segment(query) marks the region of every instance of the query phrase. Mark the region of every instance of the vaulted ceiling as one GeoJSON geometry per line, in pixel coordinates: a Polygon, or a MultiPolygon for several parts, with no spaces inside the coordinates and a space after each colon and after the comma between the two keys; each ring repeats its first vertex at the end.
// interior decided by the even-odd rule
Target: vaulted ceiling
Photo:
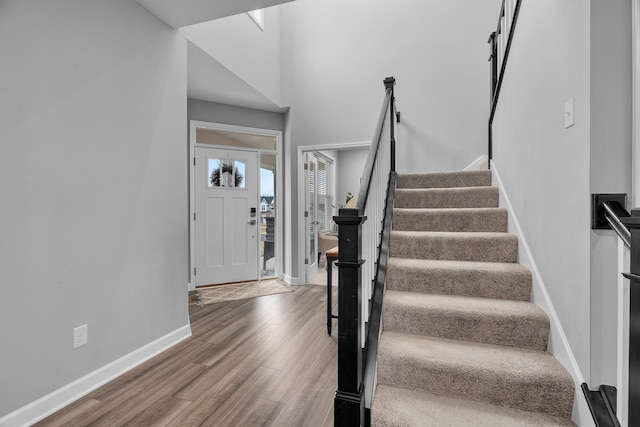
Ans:
{"type": "Polygon", "coordinates": [[[182,27],[254,10],[268,7],[288,2],[293,0],[179,0],[136,0],[143,6],[176,30],[182,27]]]}
{"type": "MultiPolygon", "coordinates": [[[[193,43],[189,41],[187,55],[187,89],[188,97],[203,100],[271,111],[283,111],[283,109],[274,103],[215,59],[203,51],[193,43]]],[[[167,24],[177,30],[183,27],[289,2],[294,0],[140,0],[136,1],[167,24]]]]}

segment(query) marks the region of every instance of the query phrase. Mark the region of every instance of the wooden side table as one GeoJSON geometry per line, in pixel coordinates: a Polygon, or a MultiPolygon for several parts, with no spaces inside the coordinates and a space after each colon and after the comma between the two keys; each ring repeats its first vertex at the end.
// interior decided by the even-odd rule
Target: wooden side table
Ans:
{"type": "Polygon", "coordinates": [[[338,245],[324,252],[326,256],[327,278],[327,330],[329,335],[331,335],[332,327],[332,319],[339,317],[332,314],[332,266],[334,261],[338,259],[338,245]]]}

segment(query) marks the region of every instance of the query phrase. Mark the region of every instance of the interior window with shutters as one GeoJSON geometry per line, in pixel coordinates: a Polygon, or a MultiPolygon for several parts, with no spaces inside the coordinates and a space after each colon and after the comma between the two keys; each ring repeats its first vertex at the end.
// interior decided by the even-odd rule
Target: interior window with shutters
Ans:
{"type": "Polygon", "coordinates": [[[331,197],[329,189],[329,170],[327,162],[323,158],[318,158],[317,185],[317,207],[318,229],[321,231],[331,231],[331,214],[332,210],[331,201],[331,197]]]}
{"type": "Polygon", "coordinates": [[[317,185],[315,163],[309,162],[308,166],[309,188],[308,215],[310,216],[309,227],[309,235],[310,239],[309,252],[309,259],[315,259],[316,246],[315,242],[316,238],[314,219],[316,214],[315,209],[315,202],[317,194],[317,185]]]}

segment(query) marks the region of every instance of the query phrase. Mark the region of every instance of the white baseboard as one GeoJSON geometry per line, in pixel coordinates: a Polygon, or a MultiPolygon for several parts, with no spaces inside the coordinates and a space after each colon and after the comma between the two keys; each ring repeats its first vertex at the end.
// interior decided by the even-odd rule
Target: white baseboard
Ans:
{"type": "Polygon", "coordinates": [[[0,419],[0,427],[14,427],[29,426],[39,421],[70,404],[85,395],[178,343],[191,336],[190,323],[100,368],[45,396],[5,416],[0,419]]]}
{"type": "Polygon", "coordinates": [[[287,284],[292,285],[298,285],[299,283],[298,277],[295,277],[285,274],[283,279],[287,284]]]}
{"type": "Polygon", "coordinates": [[[567,370],[571,375],[574,381],[575,389],[572,419],[580,427],[595,426],[592,416],[581,388],[581,384],[585,381],[563,329],[544,282],[525,237],[517,217],[514,211],[494,161],[491,161],[492,181],[499,189],[500,206],[508,209],[508,231],[518,237],[519,243],[518,251],[519,263],[530,269],[532,273],[532,301],[547,313],[550,320],[550,334],[548,350],[567,370]]]}
{"type": "Polygon", "coordinates": [[[488,168],[488,156],[486,155],[482,155],[462,170],[466,171],[487,170],[488,168]]]}

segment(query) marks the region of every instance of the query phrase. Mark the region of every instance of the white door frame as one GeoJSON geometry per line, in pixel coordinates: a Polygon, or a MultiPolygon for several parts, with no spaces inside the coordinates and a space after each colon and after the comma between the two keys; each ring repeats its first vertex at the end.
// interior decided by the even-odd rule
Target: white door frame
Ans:
{"type": "MultiPolygon", "coordinates": [[[[371,146],[371,141],[359,142],[302,146],[297,147],[297,178],[298,186],[297,190],[298,200],[297,213],[298,223],[297,234],[299,242],[304,242],[306,237],[304,216],[305,204],[305,190],[304,161],[304,154],[308,152],[319,151],[343,150],[367,148],[371,146]]],[[[300,284],[305,284],[306,269],[304,261],[306,252],[306,243],[298,246],[298,274],[300,284]]],[[[334,164],[337,167],[338,158],[334,164]]]]}
{"type": "Polygon", "coordinates": [[[318,225],[316,221],[318,205],[317,202],[317,192],[318,174],[319,163],[317,158],[311,153],[307,151],[306,156],[307,169],[305,172],[305,216],[305,227],[305,247],[304,258],[309,261],[305,263],[305,283],[308,283],[312,276],[318,272],[318,258],[316,254],[319,244],[317,234],[317,229],[318,225]],[[314,188],[312,204],[314,208],[312,213],[308,202],[310,199],[308,192],[311,190],[310,185],[310,171],[311,167],[310,162],[313,162],[315,167],[314,172],[314,188]],[[311,224],[316,234],[314,241],[315,243],[315,251],[310,253],[313,234],[309,232],[311,224]]]}
{"type": "MultiPolygon", "coordinates": [[[[276,137],[276,152],[248,148],[247,150],[263,153],[276,154],[276,218],[275,222],[276,230],[276,258],[275,273],[278,278],[282,279],[283,271],[283,256],[284,252],[283,225],[284,205],[283,178],[284,172],[283,168],[282,137],[282,132],[274,130],[232,125],[202,121],[190,120],[189,141],[189,232],[190,239],[189,270],[189,277],[188,290],[195,290],[194,270],[195,266],[195,229],[194,225],[195,201],[195,170],[193,162],[196,145],[205,147],[242,150],[242,148],[207,144],[197,144],[195,140],[196,134],[195,127],[204,127],[216,130],[240,132],[254,134],[272,136],[276,137]]],[[[260,203],[260,191],[258,190],[257,207],[260,203]]],[[[259,166],[258,168],[258,183],[259,181],[259,166]]]]}

